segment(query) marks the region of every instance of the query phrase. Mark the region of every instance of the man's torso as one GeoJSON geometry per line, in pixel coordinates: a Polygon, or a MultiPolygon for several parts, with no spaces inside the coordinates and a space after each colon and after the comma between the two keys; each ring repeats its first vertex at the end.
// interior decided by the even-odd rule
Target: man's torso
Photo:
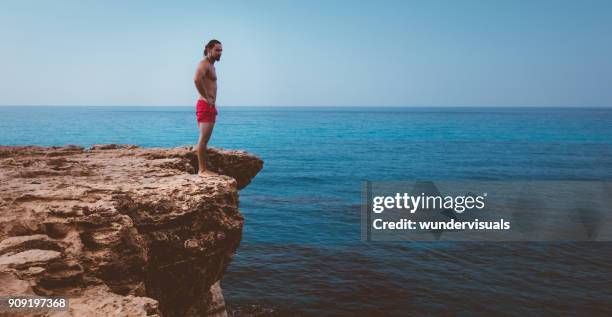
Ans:
{"type": "Polygon", "coordinates": [[[203,77],[204,87],[209,98],[209,100],[216,104],[217,84],[217,78],[216,71],[214,65],[209,62],[210,61],[205,61],[208,70],[203,77]]]}

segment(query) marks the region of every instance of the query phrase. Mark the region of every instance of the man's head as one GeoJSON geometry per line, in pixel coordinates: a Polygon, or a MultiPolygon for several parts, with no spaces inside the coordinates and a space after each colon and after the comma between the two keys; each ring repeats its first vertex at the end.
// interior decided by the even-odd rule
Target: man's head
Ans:
{"type": "Polygon", "coordinates": [[[222,46],[221,42],[215,39],[211,39],[206,45],[204,51],[204,55],[205,57],[209,57],[211,60],[218,61],[220,60],[222,52],[222,46]]]}

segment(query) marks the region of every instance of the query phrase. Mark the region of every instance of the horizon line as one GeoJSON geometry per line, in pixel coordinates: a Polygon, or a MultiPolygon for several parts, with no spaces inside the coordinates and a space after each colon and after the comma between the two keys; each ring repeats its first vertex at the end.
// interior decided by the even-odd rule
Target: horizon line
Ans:
{"type": "MultiPolygon", "coordinates": [[[[292,107],[315,108],[344,108],[359,107],[382,108],[612,108],[612,105],[587,105],[583,106],[571,105],[428,105],[424,106],[406,105],[224,105],[223,107],[268,107],[287,108],[292,107]]],[[[72,104],[62,105],[54,104],[40,105],[18,105],[2,104],[0,107],[194,107],[191,105],[110,105],[78,105],[72,104]]]]}

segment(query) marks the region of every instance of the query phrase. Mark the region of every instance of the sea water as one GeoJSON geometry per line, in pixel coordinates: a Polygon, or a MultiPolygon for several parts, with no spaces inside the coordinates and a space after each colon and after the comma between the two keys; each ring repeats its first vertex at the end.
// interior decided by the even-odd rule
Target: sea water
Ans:
{"type": "MultiPolygon", "coordinates": [[[[612,108],[443,107],[439,108],[354,107],[219,107],[217,120],[209,146],[231,149],[242,149],[258,155],[265,161],[264,167],[251,184],[240,192],[240,209],[245,217],[243,240],[222,282],[228,308],[236,316],[393,316],[454,314],[470,316],[541,315],[612,315],[612,242],[557,243],[515,242],[465,243],[451,242],[361,242],[360,237],[361,181],[371,180],[612,180],[612,108]]],[[[196,144],[198,135],[194,107],[0,107],[0,145],[49,145],[112,143],[136,144],[145,147],[169,147],[196,144]]]]}

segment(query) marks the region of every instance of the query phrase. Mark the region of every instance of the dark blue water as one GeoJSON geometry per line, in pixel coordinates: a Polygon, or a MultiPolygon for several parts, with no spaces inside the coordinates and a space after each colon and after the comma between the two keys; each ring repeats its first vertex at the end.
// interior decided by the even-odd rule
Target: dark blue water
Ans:
{"type": "MultiPolygon", "coordinates": [[[[612,109],[600,108],[417,108],[221,107],[209,146],[248,150],[265,160],[265,167],[252,183],[240,193],[241,209],[246,219],[242,244],[222,284],[229,308],[238,315],[285,316],[311,316],[502,315],[612,315],[612,242],[573,243],[456,243],[451,242],[421,243],[360,242],[360,185],[362,180],[458,180],[612,180],[612,109]]],[[[146,147],[196,144],[198,134],[193,107],[0,107],[0,145],[49,145],[111,143],[129,143],[146,147]]]]}

